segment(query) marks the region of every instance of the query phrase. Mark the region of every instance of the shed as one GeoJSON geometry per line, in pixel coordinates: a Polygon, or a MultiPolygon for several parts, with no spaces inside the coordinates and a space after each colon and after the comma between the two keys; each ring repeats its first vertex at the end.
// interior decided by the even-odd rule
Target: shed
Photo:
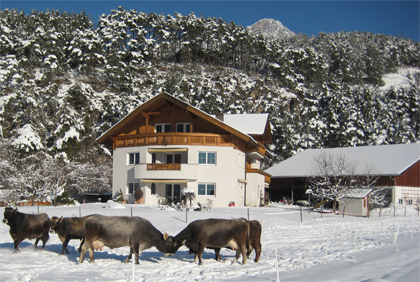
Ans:
{"type": "Polygon", "coordinates": [[[368,204],[369,200],[369,196],[373,189],[350,189],[340,200],[339,211],[346,214],[358,216],[367,216],[369,212],[369,206],[368,204]]]}

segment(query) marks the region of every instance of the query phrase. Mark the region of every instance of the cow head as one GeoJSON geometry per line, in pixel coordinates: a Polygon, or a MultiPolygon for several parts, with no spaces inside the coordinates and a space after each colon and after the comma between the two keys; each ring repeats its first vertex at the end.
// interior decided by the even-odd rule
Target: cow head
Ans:
{"type": "Polygon", "coordinates": [[[63,216],[60,218],[59,218],[55,216],[54,215],[51,219],[51,227],[50,232],[52,233],[57,232],[57,231],[63,220],[63,216]]]}
{"type": "Polygon", "coordinates": [[[163,239],[163,244],[157,246],[157,249],[161,252],[167,257],[175,254],[175,253],[179,248],[181,245],[178,244],[176,238],[172,237],[174,236],[169,236],[166,232],[162,235],[163,239]]]}
{"type": "Polygon", "coordinates": [[[170,249],[169,253],[172,255],[176,253],[180,247],[184,245],[186,241],[187,240],[181,240],[174,237],[171,236],[167,239],[170,240],[170,249]]]}
{"type": "Polygon", "coordinates": [[[4,216],[3,223],[8,224],[9,224],[10,221],[17,213],[18,212],[17,209],[14,209],[10,207],[6,207],[4,212],[4,216]]]}

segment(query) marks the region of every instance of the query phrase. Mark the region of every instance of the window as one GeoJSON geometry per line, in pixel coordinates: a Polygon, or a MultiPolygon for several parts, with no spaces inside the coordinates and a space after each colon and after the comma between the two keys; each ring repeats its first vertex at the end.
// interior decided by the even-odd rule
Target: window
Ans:
{"type": "Polygon", "coordinates": [[[214,196],[215,194],[215,184],[211,184],[207,183],[208,184],[198,184],[198,195],[210,195],[214,196]]]}
{"type": "Polygon", "coordinates": [[[413,199],[408,199],[408,205],[413,205],[413,199]]]}
{"type": "Polygon", "coordinates": [[[156,195],[156,185],[157,184],[153,183],[151,185],[151,193],[152,195],[156,195]]]}
{"type": "Polygon", "coordinates": [[[399,204],[403,204],[403,199],[399,199],[399,204]]]}
{"type": "Polygon", "coordinates": [[[173,163],[180,164],[182,159],[181,156],[181,154],[167,154],[166,157],[166,163],[169,164],[173,163]]]}
{"type": "Polygon", "coordinates": [[[129,163],[130,165],[139,164],[140,162],[140,153],[129,153],[129,163]]]}
{"type": "Polygon", "coordinates": [[[134,192],[140,188],[139,185],[139,183],[128,183],[128,194],[134,194],[134,192]]]}
{"type": "Polygon", "coordinates": [[[199,152],[199,164],[216,164],[216,153],[214,152],[199,152]]]}
{"type": "Polygon", "coordinates": [[[156,133],[171,132],[171,124],[157,124],[156,123],[155,128],[156,133]]]}
{"type": "Polygon", "coordinates": [[[179,132],[190,132],[190,124],[188,123],[179,123],[177,124],[176,125],[176,131],[179,132]]]}

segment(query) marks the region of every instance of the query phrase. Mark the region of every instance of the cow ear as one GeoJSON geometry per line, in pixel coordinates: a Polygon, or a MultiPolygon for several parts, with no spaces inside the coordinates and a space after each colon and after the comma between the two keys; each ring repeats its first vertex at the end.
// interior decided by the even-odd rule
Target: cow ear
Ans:
{"type": "Polygon", "coordinates": [[[168,233],[166,231],[163,235],[164,240],[167,240],[169,237],[168,233]]]}

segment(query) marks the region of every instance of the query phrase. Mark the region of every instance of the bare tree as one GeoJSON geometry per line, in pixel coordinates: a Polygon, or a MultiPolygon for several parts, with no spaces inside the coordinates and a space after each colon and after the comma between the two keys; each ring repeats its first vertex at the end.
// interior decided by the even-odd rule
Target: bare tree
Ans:
{"type": "MultiPolygon", "coordinates": [[[[337,208],[337,203],[350,189],[361,188],[369,189],[374,187],[378,177],[374,175],[374,169],[371,165],[367,164],[362,168],[358,160],[351,160],[342,154],[337,155],[329,154],[324,150],[314,159],[314,164],[312,174],[313,175],[309,180],[307,185],[309,189],[311,189],[314,196],[321,199],[328,199],[333,201],[333,211],[335,212],[337,208]]],[[[384,200],[385,194],[379,192],[383,189],[374,189],[370,198],[373,201],[380,203],[384,200]]]]}
{"type": "Polygon", "coordinates": [[[344,155],[340,154],[339,155],[329,154],[326,151],[322,150],[320,154],[314,159],[314,163],[312,175],[313,175],[309,180],[309,188],[312,189],[314,196],[323,199],[328,199],[333,200],[333,210],[336,211],[336,205],[338,200],[350,189],[351,189],[354,183],[354,177],[356,170],[357,162],[348,160],[344,155]]]}

